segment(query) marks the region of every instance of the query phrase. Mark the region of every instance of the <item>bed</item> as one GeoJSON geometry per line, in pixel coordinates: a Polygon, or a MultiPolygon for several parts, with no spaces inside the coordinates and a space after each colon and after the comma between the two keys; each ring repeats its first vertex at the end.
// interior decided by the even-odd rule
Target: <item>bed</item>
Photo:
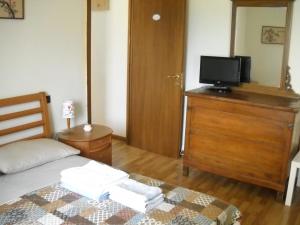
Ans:
{"type": "Polygon", "coordinates": [[[241,213],[235,206],[211,196],[185,188],[172,185],[159,180],[137,174],[131,174],[130,178],[149,185],[160,187],[165,195],[164,202],[154,209],[145,214],[133,210],[109,199],[98,202],[85,197],[64,188],[59,183],[61,170],[72,167],[81,166],[87,163],[89,159],[79,156],[77,150],[56,141],[49,139],[51,135],[49,123],[46,95],[44,92],[35,94],[4,99],[0,99],[0,140],[7,136],[14,136],[14,138],[5,138],[6,143],[0,143],[0,180],[0,224],[67,224],[71,225],[76,224],[192,224],[215,225],[236,225],[241,223],[241,213]],[[31,102],[37,102],[38,106],[11,112],[2,109],[10,108],[16,105],[21,106],[31,102]],[[36,121],[24,122],[16,125],[11,121],[26,117],[32,117],[40,114],[36,121]],[[39,127],[41,133],[30,132],[39,127]],[[27,136],[20,138],[20,133],[25,132],[27,136]],[[7,127],[9,123],[13,127],[7,127]],[[15,157],[9,157],[11,153],[15,157]]]}

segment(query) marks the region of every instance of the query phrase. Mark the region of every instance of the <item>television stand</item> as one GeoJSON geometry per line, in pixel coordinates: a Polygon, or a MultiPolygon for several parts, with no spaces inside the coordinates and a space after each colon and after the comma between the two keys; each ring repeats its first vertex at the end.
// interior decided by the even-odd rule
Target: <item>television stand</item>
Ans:
{"type": "Polygon", "coordinates": [[[207,88],[207,89],[215,92],[222,93],[229,93],[233,90],[229,87],[227,86],[210,86],[208,87],[207,88]]]}

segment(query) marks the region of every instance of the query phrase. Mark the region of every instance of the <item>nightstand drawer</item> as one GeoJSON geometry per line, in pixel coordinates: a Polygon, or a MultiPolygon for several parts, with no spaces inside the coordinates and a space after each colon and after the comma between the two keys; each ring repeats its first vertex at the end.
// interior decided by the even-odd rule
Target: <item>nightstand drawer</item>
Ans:
{"type": "Polygon", "coordinates": [[[96,151],[90,151],[87,156],[87,157],[97,161],[105,163],[109,165],[112,165],[112,150],[110,145],[109,147],[96,151]]]}
{"type": "Polygon", "coordinates": [[[112,131],[110,128],[103,126],[94,124],[92,125],[93,129],[89,132],[85,132],[83,128],[84,125],[77,126],[60,133],[59,132],[58,139],[67,144],[79,149],[81,151],[80,155],[91,159],[106,163],[111,165],[112,159],[112,148],[111,137],[112,131]]]}
{"type": "Polygon", "coordinates": [[[91,142],[90,143],[90,151],[93,152],[94,150],[98,150],[102,148],[104,148],[110,145],[111,143],[111,135],[109,135],[105,137],[97,140],[95,140],[91,142]]]}

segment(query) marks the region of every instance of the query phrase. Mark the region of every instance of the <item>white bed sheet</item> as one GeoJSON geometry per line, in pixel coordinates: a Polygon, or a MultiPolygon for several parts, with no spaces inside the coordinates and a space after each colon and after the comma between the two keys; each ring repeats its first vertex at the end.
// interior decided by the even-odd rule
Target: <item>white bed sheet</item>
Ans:
{"type": "Polygon", "coordinates": [[[65,169],[72,167],[78,166],[82,166],[91,160],[80,156],[71,156],[65,158],[42,165],[22,172],[13,174],[5,175],[0,175],[0,205],[8,201],[13,200],[27,193],[44,187],[54,183],[59,182],[60,178],[60,172],[65,169]]]}

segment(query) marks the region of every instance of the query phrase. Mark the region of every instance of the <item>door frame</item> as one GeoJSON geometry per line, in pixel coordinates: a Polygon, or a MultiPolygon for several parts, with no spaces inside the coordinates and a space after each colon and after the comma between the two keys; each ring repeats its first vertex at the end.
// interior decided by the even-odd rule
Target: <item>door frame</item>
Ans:
{"type": "MultiPolygon", "coordinates": [[[[129,132],[131,128],[130,125],[131,118],[130,117],[130,99],[131,95],[130,91],[131,77],[131,73],[132,51],[132,46],[131,42],[132,36],[132,25],[131,27],[132,21],[132,1],[134,0],[128,0],[129,1],[128,14],[128,46],[127,79],[127,114],[126,119],[127,117],[126,126],[126,133],[127,145],[130,141],[130,132],[129,132]]],[[[184,141],[182,137],[183,133],[183,128],[184,106],[184,94],[186,79],[185,80],[186,62],[187,38],[187,16],[188,4],[188,0],[184,0],[185,2],[184,16],[185,18],[183,44],[183,55],[181,65],[182,63],[182,73],[183,85],[181,89],[180,108],[181,112],[181,116],[179,122],[178,120],[180,131],[179,129],[180,137],[178,143],[179,148],[178,157],[180,157],[182,144],[184,141]]]]}
{"type": "Polygon", "coordinates": [[[90,125],[92,121],[91,104],[91,23],[92,19],[91,6],[91,0],[87,0],[87,4],[86,11],[87,9],[86,16],[87,23],[86,28],[86,63],[87,87],[87,120],[90,125]]]}
{"type": "MultiPolygon", "coordinates": [[[[92,124],[91,100],[91,25],[92,19],[91,4],[91,0],[87,0],[86,15],[87,24],[86,31],[86,38],[87,36],[86,45],[86,60],[87,90],[87,119],[88,123],[92,124]]],[[[129,4],[128,5],[128,35],[127,66],[127,91],[126,114],[127,112],[126,119],[126,136],[124,139],[128,144],[130,139],[129,133],[130,127],[130,96],[130,85],[131,75],[130,77],[131,71],[130,72],[131,64],[131,55],[132,50],[131,39],[131,21],[132,19],[131,14],[132,4],[132,0],[128,0],[129,4]]],[[[181,137],[178,145],[181,147],[183,141],[182,137],[183,131],[184,104],[184,93],[186,81],[185,71],[186,69],[186,63],[187,41],[187,17],[188,3],[190,3],[186,0],[185,9],[185,14],[184,39],[184,44],[182,65],[183,71],[183,87],[181,90],[181,118],[179,122],[180,124],[180,133],[181,137]]]]}
{"type": "Polygon", "coordinates": [[[131,20],[132,14],[131,15],[132,5],[132,0],[128,0],[129,4],[128,5],[128,40],[127,59],[127,93],[126,112],[126,134],[127,144],[129,144],[130,140],[130,134],[129,136],[130,126],[130,91],[131,71],[131,67],[132,49],[131,40],[132,36],[131,34],[132,28],[131,24],[132,18],[131,20]]]}

